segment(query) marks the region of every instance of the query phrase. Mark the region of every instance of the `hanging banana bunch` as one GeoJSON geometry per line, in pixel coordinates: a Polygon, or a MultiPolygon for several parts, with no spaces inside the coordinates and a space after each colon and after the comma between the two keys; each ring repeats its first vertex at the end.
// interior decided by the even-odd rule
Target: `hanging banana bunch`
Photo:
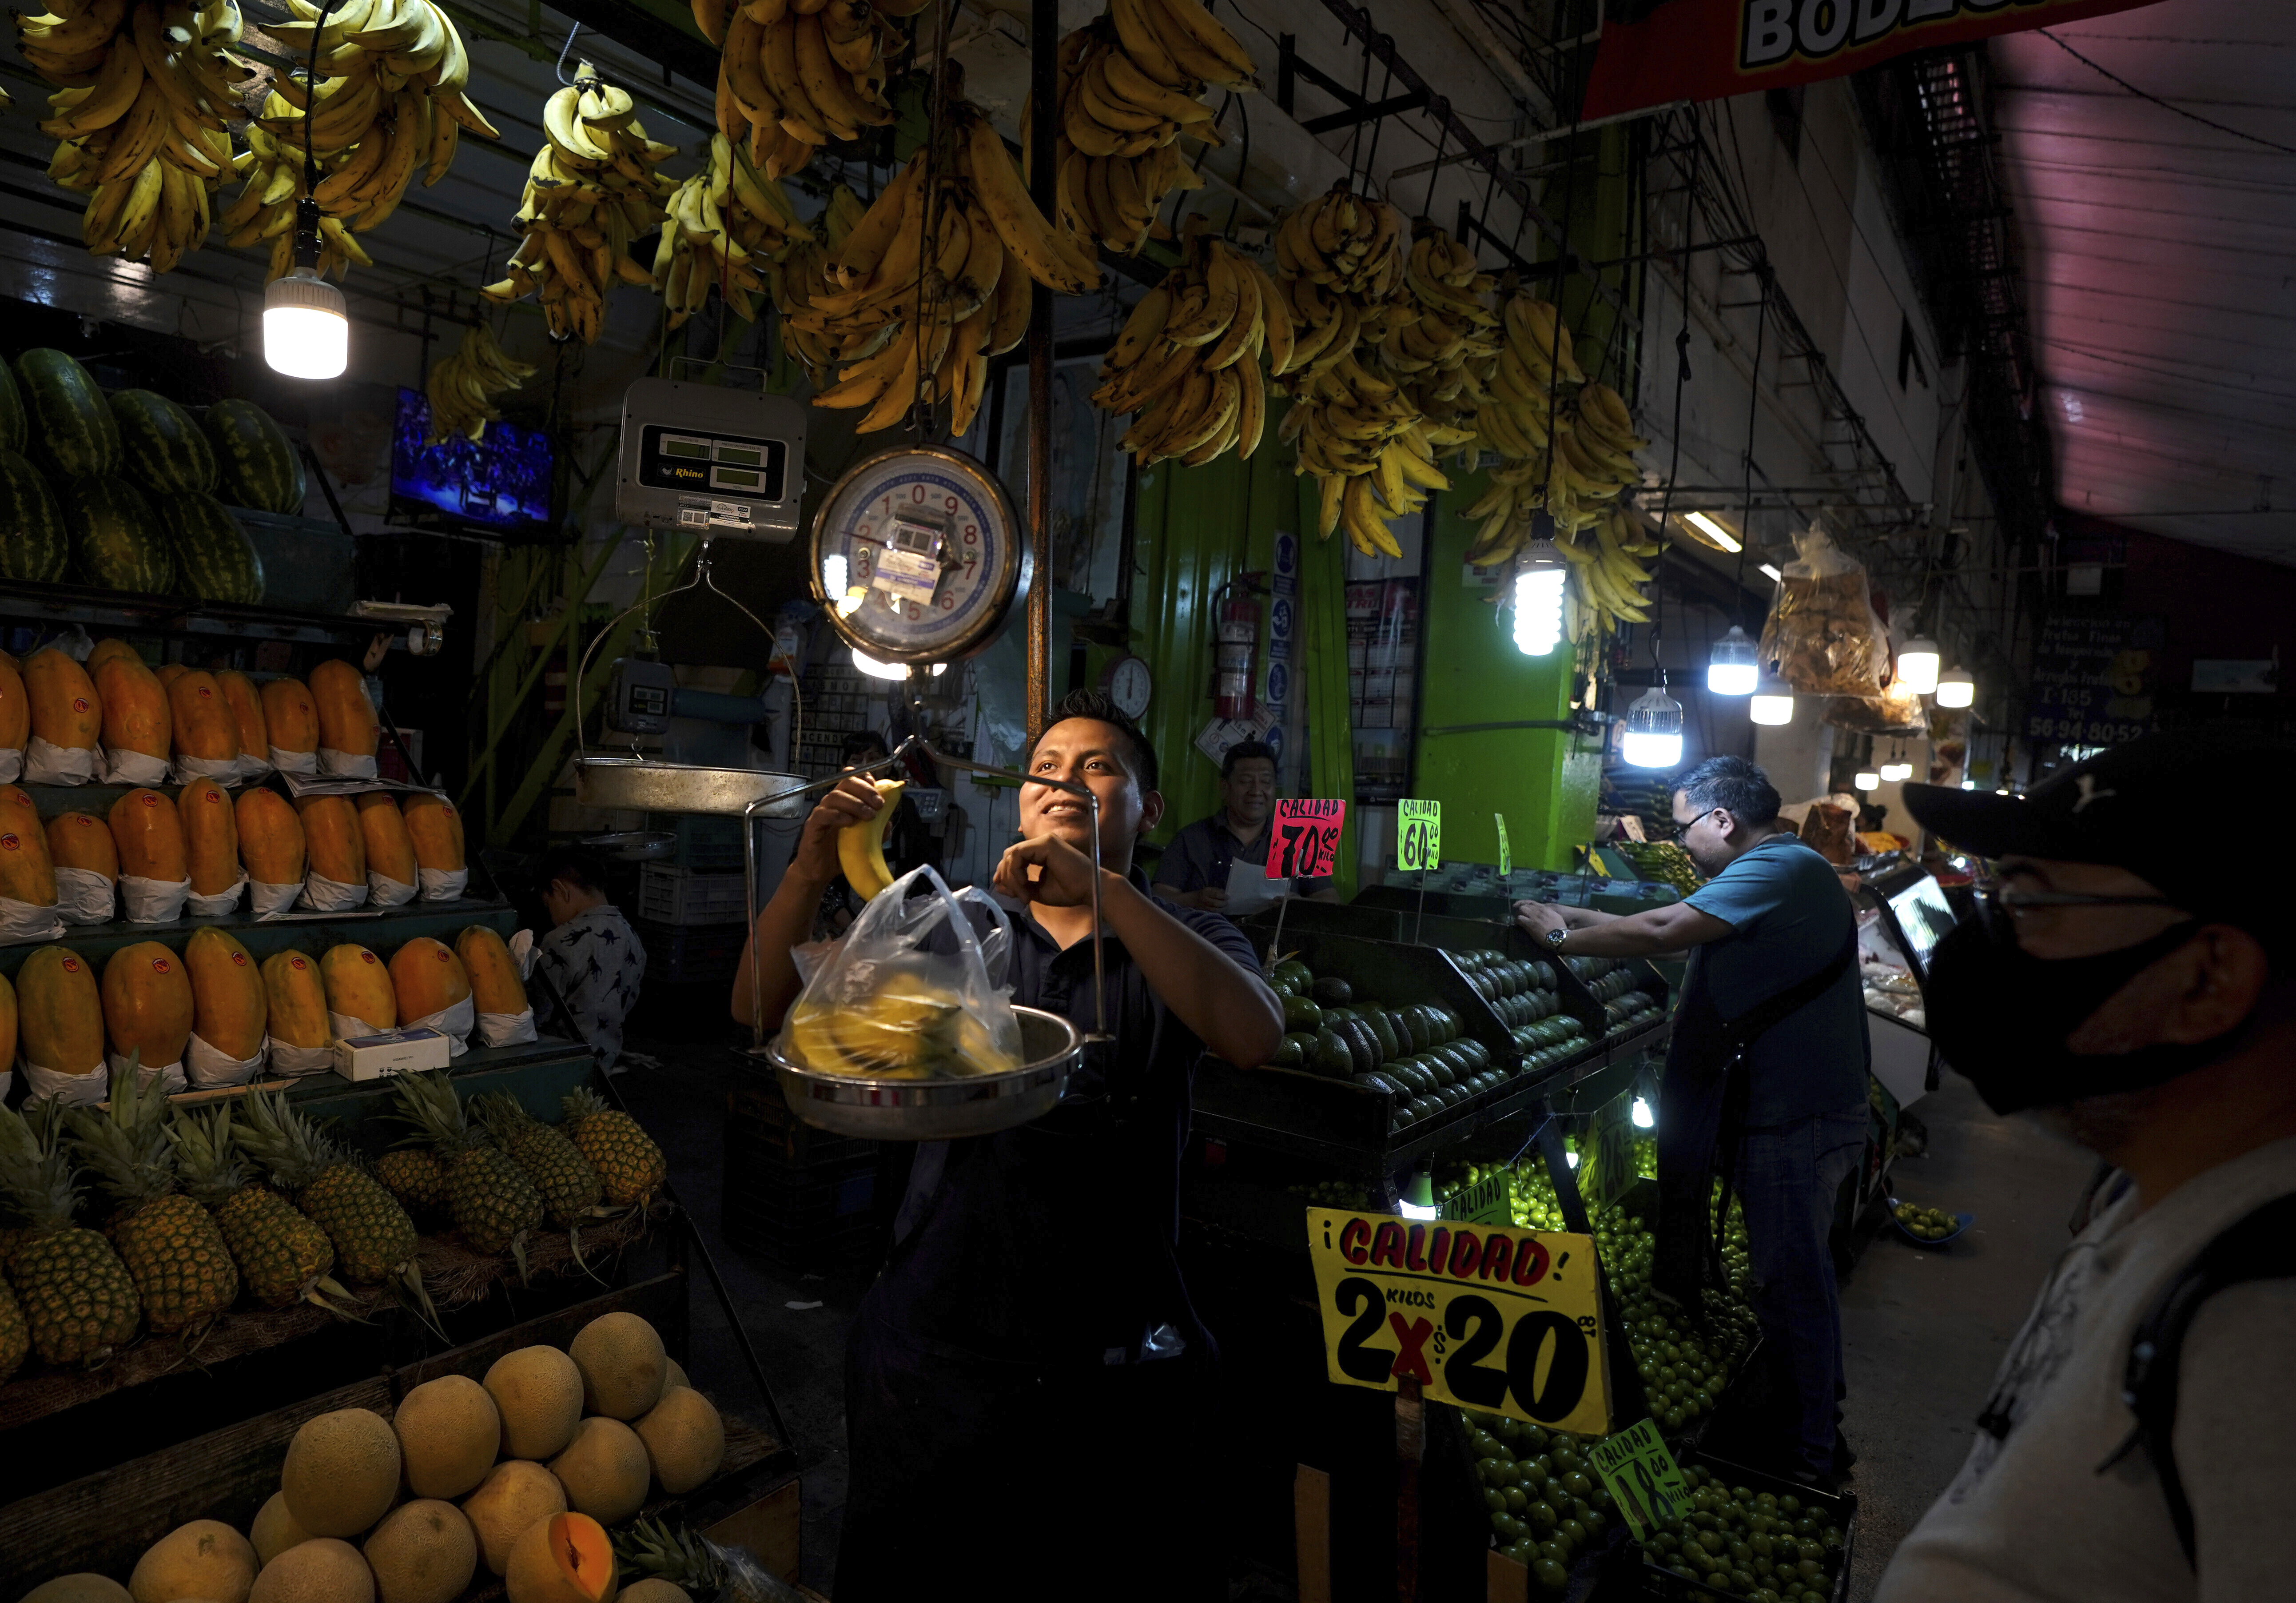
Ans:
{"type": "Polygon", "coordinates": [[[1439,228],[1422,225],[1406,263],[1405,282],[1415,316],[1392,328],[1379,349],[1381,371],[1405,376],[1406,393],[1426,422],[1425,435],[1439,450],[1456,450],[1472,468],[1476,412],[1484,402],[1501,341],[1500,316],[1484,301],[1496,280],[1479,271],[1474,253],[1439,228]]]}
{"type": "Polygon", "coordinates": [[[1648,622],[1648,603],[1640,588],[1652,576],[1637,558],[1656,554],[1656,542],[1644,540],[1626,508],[1615,503],[1603,509],[1588,527],[1555,538],[1556,549],[1570,565],[1565,589],[1567,637],[1576,640],[1593,631],[1607,637],[1620,622],[1648,622]]]}
{"type": "Polygon", "coordinates": [[[809,308],[815,300],[840,292],[845,285],[831,274],[836,258],[867,208],[850,189],[840,184],[832,189],[825,207],[807,237],[798,238],[770,266],[767,276],[775,306],[782,316],[781,335],[785,349],[800,362],[816,383],[841,359],[838,341],[789,323],[791,315],[809,308]]]}
{"type": "Polygon", "coordinates": [[[466,95],[469,58],[455,23],[428,0],[351,0],[326,13],[308,0],[285,0],[296,20],[269,26],[268,34],[303,60],[316,48],[316,88],[302,71],[279,74],[247,130],[249,149],[234,165],[248,184],[221,220],[234,248],[270,242],[269,277],[277,278],[292,267],[295,203],[307,193],[306,146],[320,174],[311,193],[323,212],[320,271],[340,277],[349,263],[372,264],[351,234],[373,230],[397,210],[418,166],[427,187],[448,171],[463,128],[492,139],[500,136],[466,95]]]}
{"type": "Polygon", "coordinates": [[[1083,293],[1099,284],[1098,264],[1050,225],[1035,206],[1000,136],[979,109],[959,99],[949,103],[944,141],[924,145],[851,228],[828,265],[824,281],[840,286],[821,293],[791,275],[783,282],[790,301],[785,324],[843,367],[838,382],[813,398],[816,407],[866,409],[856,431],[872,432],[897,423],[922,397],[951,404],[951,434],[965,432],[985,392],[988,358],[1015,347],[1027,333],[1031,280],[1064,293],[1083,293]]]}
{"type": "MultiPolygon", "coordinates": [[[[1200,99],[1209,87],[1256,88],[1256,67],[1247,51],[1194,0],[1111,0],[1105,15],[1063,38],[1060,48],[1058,156],[1063,224],[1082,238],[1131,255],[1144,244],[1163,201],[1174,190],[1200,188],[1202,181],[1178,147],[1182,136],[1213,144],[1223,144],[1215,126],[1215,109],[1200,99]]],[[[1024,131],[1034,111],[1024,111],[1024,131]]]]}
{"type": "Polygon", "coordinates": [[[895,115],[884,97],[887,54],[903,42],[896,20],[923,9],[925,0],[693,0],[693,15],[702,33],[723,51],[715,105],[719,131],[745,146],[751,166],[771,179],[801,171],[817,148],[832,141],[856,139],[863,128],[890,124],[895,115]]]}
{"type": "Polygon", "coordinates": [[[676,328],[703,306],[713,284],[743,322],[756,318],[755,293],[768,288],[762,273],[796,240],[810,239],[812,231],[798,221],[781,181],[767,177],[750,163],[747,151],[721,133],[713,134],[711,166],[685,180],[672,194],[651,279],[669,307],[669,327],[676,328]]]}
{"type": "Polygon", "coordinates": [[[1549,449],[1554,437],[1570,427],[1571,398],[1586,379],[1573,355],[1570,333],[1552,304],[1519,292],[1507,298],[1504,309],[1505,334],[1475,424],[1480,447],[1499,459],[1489,473],[1490,487],[1467,511],[1482,524],[1466,560],[1476,566],[1495,566],[1509,561],[1532,537],[1532,514],[1543,510],[1551,514],[1559,535],[1588,526],[1604,497],[1571,477],[1568,458],[1549,449]]]}
{"type": "Polygon", "coordinates": [[[652,287],[655,275],[628,253],[630,242],[663,224],[666,200],[676,186],[656,169],[676,150],[646,136],[628,92],[603,82],[587,62],[579,64],[573,85],[557,89],[545,103],[542,119],[546,138],[532,160],[515,223],[524,235],[504,278],[480,292],[498,304],[537,294],[554,336],[594,342],[603,328],[605,294],[618,281],[652,287]]]}
{"type": "Polygon", "coordinates": [[[1267,402],[1259,359],[1264,349],[1275,372],[1288,368],[1295,350],[1288,312],[1275,283],[1253,261],[1218,239],[1201,232],[1201,217],[1191,217],[1183,233],[1183,261],[1136,305],[1100,371],[1101,384],[1090,399],[1107,412],[1136,415],[1120,443],[1144,469],[1170,456],[1197,467],[1234,448],[1242,458],[1250,458],[1261,439],[1267,402]]]}
{"type": "Polygon", "coordinates": [[[455,352],[432,364],[425,382],[430,414],[426,444],[436,445],[456,434],[475,442],[482,439],[487,423],[500,420],[494,398],[516,388],[537,371],[535,366],[512,360],[502,350],[489,327],[482,322],[466,333],[455,352]]]}
{"type": "Polygon", "coordinates": [[[234,0],[214,0],[203,8],[154,0],[78,0],[53,13],[15,17],[19,47],[28,63],[56,87],[40,131],[60,141],[47,172],[60,185],[90,196],[83,218],[83,238],[93,254],[148,259],[154,272],[167,272],[203,243],[211,226],[211,197],[234,161],[226,119],[244,115],[235,94],[252,70],[226,51],[242,38],[242,19],[234,0]]]}

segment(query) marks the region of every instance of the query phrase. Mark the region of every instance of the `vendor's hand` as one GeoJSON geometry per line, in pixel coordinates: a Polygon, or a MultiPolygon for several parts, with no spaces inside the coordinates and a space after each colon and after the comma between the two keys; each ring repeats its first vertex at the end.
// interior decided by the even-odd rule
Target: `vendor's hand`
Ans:
{"type": "Polygon", "coordinates": [[[1530,901],[1514,903],[1513,910],[1516,925],[1538,941],[1544,942],[1552,930],[1570,927],[1563,909],[1552,904],[1530,901]]]}
{"type": "Polygon", "coordinates": [[[832,789],[824,794],[807,819],[790,870],[805,880],[825,886],[841,872],[836,836],[848,825],[865,822],[876,816],[885,803],[869,780],[848,775],[832,789]]]}
{"type": "Polygon", "coordinates": [[[1013,898],[1052,907],[1077,907],[1089,904],[1093,892],[1094,867],[1089,856],[1058,835],[1048,834],[1019,843],[1005,851],[991,879],[996,890],[1013,898]]]}
{"type": "Polygon", "coordinates": [[[1195,892],[1191,900],[1191,905],[1200,909],[1217,911],[1223,909],[1229,900],[1228,894],[1223,887],[1206,886],[1195,892]]]}

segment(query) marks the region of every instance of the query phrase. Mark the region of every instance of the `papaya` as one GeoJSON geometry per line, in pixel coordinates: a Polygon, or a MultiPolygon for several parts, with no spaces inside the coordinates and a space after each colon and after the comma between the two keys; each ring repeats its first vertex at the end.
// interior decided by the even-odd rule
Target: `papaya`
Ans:
{"type": "Polygon", "coordinates": [[[373,951],[348,942],[331,949],[320,961],[327,1008],[384,1031],[395,1027],[399,1016],[391,972],[373,951]]]}
{"type": "Polygon", "coordinates": [[[45,831],[31,797],[19,786],[0,785],[0,897],[39,907],[53,907],[57,901],[56,882],[45,831]]]}
{"type": "Polygon", "coordinates": [[[62,748],[94,750],[102,728],[102,713],[97,687],[78,662],[53,645],[35,653],[25,663],[21,674],[29,700],[29,733],[62,748]]]}
{"type": "Polygon", "coordinates": [[[115,637],[111,637],[96,642],[83,666],[93,678],[105,662],[120,657],[127,657],[141,662],[143,659],[139,651],[127,640],[115,637]]]}
{"type": "Polygon", "coordinates": [[[270,744],[286,752],[315,753],[318,747],[319,729],[317,712],[310,690],[300,681],[286,677],[267,681],[260,687],[263,713],[270,744]]]}
{"type": "Polygon", "coordinates": [[[221,670],[213,675],[236,724],[241,752],[268,761],[269,736],[260,693],[248,675],[235,670],[221,670]]]}
{"type": "Polygon", "coordinates": [[[234,804],[235,832],[242,860],[253,881],[272,884],[293,884],[304,880],[307,866],[304,825],[294,806],[274,790],[253,786],[242,793],[234,804]]]}
{"type": "Polygon", "coordinates": [[[317,717],[319,742],[321,747],[355,756],[373,756],[378,748],[379,729],[374,710],[367,696],[363,676],[357,666],[339,658],[319,663],[311,672],[309,686],[317,717]]]}
{"type": "Polygon", "coordinates": [[[357,809],[368,868],[401,884],[417,884],[417,856],[403,816],[394,798],[387,793],[372,793],[357,797],[357,809]]]}
{"type": "Polygon", "coordinates": [[[0,976],[0,1062],[12,1066],[16,1060],[16,1049],[19,1029],[18,1009],[14,987],[4,976],[0,976]]]}
{"type": "Polygon", "coordinates": [[[363,834],[352,799],[340,794],[300,798],[295,803],[300,815],[310,871],[323,878],[347,884],[365,886],[367,869],[363,834]]]}
{"type": "Polygon", "coordinates": [[[250,1059],[261,1047],[267,1030],[268,1003],[265,977],[250,954],[234,937],[219,929],[209,927],[195,931],[186,943],[182,956],[189,974],[193,1001],[193,1027],[201,1039],[234,1059],[250,1059]]]}
{"type": "Polygon", "coordinates": [[[112,1053],[120,1057],[138,1052],[142,1067],[153,1068],[180,1062],[193,1023],[193,992],[182,957],[159,941],[140,941],[116,950],[105,963],[101,989],[102,1015],[112,1053]]]}
{"type": "Polygon", "coordinates": [[[176,680],[192,670],[187,665],[178,662],[162,664],[154,670],[155,675],[160,680],[163,686],[172,686],[176,680]]]}
{"type": "Polygon", "coordinates": [[[177,807],[168,796],[153,789],[140,787],[122,794],[110,810],[109,820],[123,875],[174,884],[188,878],[188,849],[177,807]]]}
{"type": "Polygon", "coordinates": [[[268,1032],[275,1041],[300,1048],[322,1048],[329,1043],[328,1000],[318,963],[301,952],[289,949],[274,954],[260,966],[266,999],[268,1032]]]}
{"type": "Polygon", "coordinates": [[[419,867],[443,873],[460,872],[465,866],[464,837],[461,816],[452,802],[439,794],[422,793],[406,796],[402,811],[419,867]]]}
{"type": "Polygon", "coordinates": [[[238,725],[213,675],[201,671],[188,671],[174,678],[167,687],[173,720],[176,749],[184,756],[209,761],[228,761],[240,756],[238,725]]]}
{"type": "Polygon", "coordinates": [[[234,804],[226,791],[212,778],[200,777],[184,784],[177,799],[177,810],[185,843],[187,868],[193,894],[216,897],[232,889],[240,877],[241,866],[234,804]]]}
{"type": "Polygon", "coordinates": [[[92,669],[102,713],[102,741],[107,749],[147,754],[164,761],[171,755],[172,717],[168,693],[147,665],[131,651],[112,653],[92,669]]]}
{"type": "Polygon", "coordinates": [[[61,1073],[84,1074],[103,1067],[104,1015],[96,977],[86,960],[67,947],[44,944],[28,957],[15,977],[20,1046],[24,1060],[61,1073]]]}
{"type": "Polygon", "coordinates": [[[455,948],[463,967],[478,1012],[513,1015],[525,1012],[529,1006],[517,964],[499,933],[488,925],[473,925],[461,932],[455,948]]]}
{"type": "Polygon", "coordinates": [[[12,663],[0,663],[0,750],[20,750],[27,745],[30,729],[30,708],[28,692],[19,670],[12,663]]]}
{"type": "Polygon", "coordinates": [[[404,944],[390,961],[390,974],[400,1018],[417,1019],[437,1014],[472,996],[470,979],[455,952],[433,938],[419,937],[404,944]]]}
{"type": "Polygon", "coordinates": [[[48,819],[45,830],[51,859],[55,866],[92,871],[116,882],[119,872],[119,859],[110,827],[103,818],[82,811],[65,811],[48,819]]]}

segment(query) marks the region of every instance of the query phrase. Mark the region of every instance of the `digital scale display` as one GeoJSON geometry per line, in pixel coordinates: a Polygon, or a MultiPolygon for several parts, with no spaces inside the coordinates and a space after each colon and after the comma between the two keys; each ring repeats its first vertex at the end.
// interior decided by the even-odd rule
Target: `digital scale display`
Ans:
{"type": "Polygon", "coordinates": [[[807,408],[791,397],[747,391],[732,387],[646,377],[633,382],[623,399],[615,503],[617,516],[653,528],[673,527],[717,537],[783,541],[795,535],[803,489],[807,408]]]}
{"type": "Polygon", "coordinates": [[[785,447],[781,441],[699,435],[657,424],[645,426],[639,464],[639,482],[648,488],[697,491],[724,489],[775,503],[783,498],[785,447]]]}

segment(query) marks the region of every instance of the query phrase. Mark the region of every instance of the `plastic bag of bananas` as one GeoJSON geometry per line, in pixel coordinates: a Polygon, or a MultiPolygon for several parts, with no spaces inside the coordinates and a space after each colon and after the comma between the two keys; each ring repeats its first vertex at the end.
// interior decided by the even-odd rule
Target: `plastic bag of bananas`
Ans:
{"type": "Polygon", "coordinates": [[[1195,467],[1233,448],[1248,459],[1259,445],[1264,424],[1267,396],[1259,362],[1264,349],[1274,371],[1283,372],[1292,361],[1293,343],[1288,311],[1274,281],[1252,260],[1204,231],[1201,216],[1191,216],[1183,230],[1183,262],[1137,303],[1101,368],[1092,403],[1113,414],[1136,415],[1120,443],[1144,468],[1171,456],[1195,467]]]}
{"type": "Polygon", "coordinates": [[[887,55],[903,42],[896,20],[923,9],[925,0],[692,0],[696,26],[723,52],[715,106],[719,132],[745,145],[750,164],[773,179],[793,174],[808,164],[814,151],[833,140],[854,140],[862,128],[892,123],[895,115],[883,95],[887,55]]]}
{"type": "Polygon", "coordinates": [[[438,444],[456,434],[475,441],[482,440],[487,422],[500,421],[494,397],[515,389],[537,371],[535,366],[511,359],[501,349],[489,327],[483,322],[467,331],[455,351],[432,364],[424,382],[430,413],[425,444],[438,444]]]}
{"type": "Polygon", "coordinates": [[[985,115],[962,99],[947,106],[943,137],[926,144],[845,234],[814,276],[785,272],[779,280],[785,326],[801,350],[843,366],[839,380],[814,397],[816,407],[865,410],[856,431],[874,432],[899,423],[922,396],[951,405],[951,433],[967,431],[985,393],[988,358],[1015,347],[1026,334],[1032,280],[1065,293],[1081,293],[1099,284],[1097,261],[1055,230],[1035,207],[1001,138],[985,115]]]}
{"type": "Polygon", "coordinates": [[[242,20],[234,0],[217,0],[204,7],[152,0],[81,0],[53,13],[14,16],[18,44],[24,60],[55,88],[41,131],[59,141],[47,172],[60,185],[89,195],[83,219],[83,239],[93,254],[148,259],[154,271],[166,272],[202,243],[211,226],[211,197],[234,163],[226,120],[244,115],[236,91],[252,70],[226,51],[242,37],[242,20]]]}
{"type": "Polygon", "coordinates": [[[992,900],[976,887],[952,893],[932,867],[923,867],[896,881],[871,899],[842,939],[825,949],[810,949],[812,969],[775,1043],[777,1053],[792,1065],[818,1073],[910,1080],[997,1073],[1022,1067],[1019,1024],[1003,976],[1011,938],[1008,920],[992,900]],[[984,909],[983,923],[976,926],[969,907],[984,909]]]}
{"type": "Polygon", "coordinates": [[[233,162],[247,186],[220,220],[234,249],[269,242],[269,277],[279,277],[292,266],[292,227],[296,202],[306,193],[306,144],[322,175],[310,193],[321,206],[323,250],[317,270],[340,277],[349,263],[372,264],[351,234],[372,231],[397,210],[418,166],[426,185],[437,183],[451,167],[461,130],[500,137],[464,92],[471,63],[452,20],[428,0],[349,0],[326,13],[308,0],[286,0],[294,20],[269,26],[267,34],[304,60],[316,49],[316,87],[302,70],[277,75],[246,132],[250,149],[233,162]]]}
{"type": "MultiPolygon", "coordinates": [[[[1200,99],[1209,86],[1237,90],[1257,86],[1256,67],[1247,51],[1194,0],[1111,0],[1103,16],[1062,39],[1059,52],[1057,149],[1062,225],[1081,241],[1136,254],[1147,239],[1164,200],[1175,190],[1201,187],[1202,180],[1180,151],[1180,137],[1219,144],[1215,109],[1200,99]]],[[[1023,147],[1035,106],[1023,110],[1023,147]]]]}

